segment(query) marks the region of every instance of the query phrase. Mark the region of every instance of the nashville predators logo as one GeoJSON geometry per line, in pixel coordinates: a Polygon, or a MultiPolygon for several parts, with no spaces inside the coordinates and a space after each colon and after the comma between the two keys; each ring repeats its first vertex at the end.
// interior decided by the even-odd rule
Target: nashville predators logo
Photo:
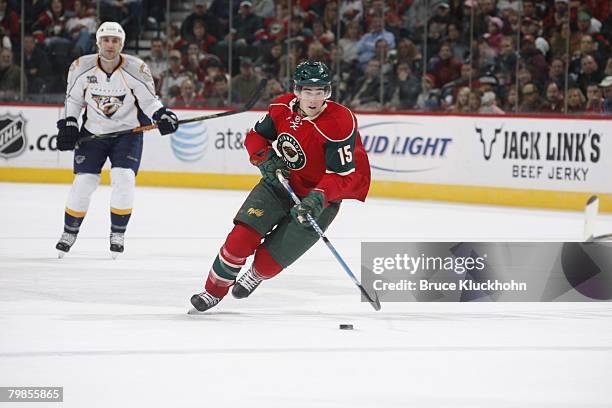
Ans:
{"type": "Polygon", "coordinates": [[[287,133],[281,133],[277,140],[277,147],[283,158],[288,168],[295,170],[302,169],[306,163],[306,156],[299,142],[291,135],[287,133]]]}
{"type": "Polygon", "coordinates": [[[101,111],[109,118],[112,117],[123,104],[124,99],[126,95],[114,96],[108,96],[98,95],[92,94],[92,99],[96,102],[99,109],[101,111]]]}
{"type": "Polygon", "coordinates": [[[264,210],[252,208],[252,207],[247,210],[248,215],[258,217],[258,218],[264,215],[264,210]]]}

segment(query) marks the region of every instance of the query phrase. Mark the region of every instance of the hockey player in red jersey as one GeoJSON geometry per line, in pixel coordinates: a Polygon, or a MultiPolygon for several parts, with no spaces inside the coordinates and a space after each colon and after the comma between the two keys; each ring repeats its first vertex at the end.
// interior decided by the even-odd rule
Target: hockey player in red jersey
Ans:
{"type": "Polygon", "coordinates": [[[219,303],[233,285],[232,295],[237,298],[247,298],[262,282],[275,276],[294,262],[316,243],[319,237],[306,220],[306,214],[311,214],[324,231],[337,215],[342,199],[365,200],[370,186],[370,166],[358,132],[356,118],[349,109],[328,99],[331,94],[331,78],[329,70],[322,62],[302,62],[296,69],[294,77],[294,92],[280,97],[271,103],[268,111],[247,134],[245,144],[252,164],[259,168],[263,178],[253,189],[234,218],[234,227],[227,237],[209,272],[203,292],[192,296],[191,302],[197,311],[205,311],[219,303]],[[281,170],[302,202],[295,206],[276,175],[277,170],[281,170]],[[255,255],[250,268],[236,281],[241,269],[250,255],[255,255]]]}

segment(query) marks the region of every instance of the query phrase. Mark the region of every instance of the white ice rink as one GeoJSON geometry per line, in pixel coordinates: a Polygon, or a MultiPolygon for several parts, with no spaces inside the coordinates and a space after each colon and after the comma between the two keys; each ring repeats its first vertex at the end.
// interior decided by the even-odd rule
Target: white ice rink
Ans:
{"type": "MultiPolygon", "coordinates": [[[[498,408],[505,407],[612,407],[612,307],[610,303],[384,303],[381,313],[360,302],[359,293],[322,243],[272,281],[266,282],[248,299],[238,301],[229,296],[205,316],[187,316],[190,296],[199,289],[246,193],[238,192],[150,188],[138,188],[135,209],[127,234],[125,254],[113,262],[108,254],[109,187],[98,188],[76,244],[63,260],[58,260],[54,245],[62,230],[63,209],[69,185],[0,184],[0,386],[64,386],[64,403],[19,403],[16,407],[264,407],[303,408],[334,407],[498,408]],[[354,331],[339,331],[341,322],[355,325],[354,331]]],[[[426,240],[581,240],[583,218],[579,213],[372,199],[365,205],[346,202],[327,235],[359,276],[360,241],[426,240]]],[[[595,233],[612,232],[612,216],[601,216],[595,233]]]]}

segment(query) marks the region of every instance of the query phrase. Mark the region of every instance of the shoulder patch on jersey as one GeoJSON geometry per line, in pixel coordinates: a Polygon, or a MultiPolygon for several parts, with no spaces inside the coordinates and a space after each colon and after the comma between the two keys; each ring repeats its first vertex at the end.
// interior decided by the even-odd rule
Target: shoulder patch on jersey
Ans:
{"type": "Polygon", "coordinates": [[[344,106],[328,100],[328,106],[321,115],[311,122],[317,130],[322,135],[327,139],[335,142],[347,140],[351,137],[356,129],[356,120],[352,112],[344,106]]]}
{"type": "Polygon", "coordinates": [[[146,63],[143,62],[140,66],[139,70],[142,74],[144,76],[148,79],[150,78],[152,81],[152,76],[151,72],[146,63]]]}
{"type": "Polygon", "coordinates": [[[73,74],[79,75],[95,67],[97,59],[97,54],[89,54],[91,55],[86,55],[78,58],[74,60],[69,69],[69,71],[73,74]]]}

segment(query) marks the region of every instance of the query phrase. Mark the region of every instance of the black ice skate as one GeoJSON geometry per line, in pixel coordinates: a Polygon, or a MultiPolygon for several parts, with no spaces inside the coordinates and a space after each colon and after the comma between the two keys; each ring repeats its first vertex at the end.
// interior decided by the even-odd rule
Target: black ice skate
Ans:
{"type": "Polygon", "coordinates": [[[214,296],[205,291],[199,294],[194,294],[191,298],[191,303],[198,312],[203,312],[217,305],[222,299],[214,296]]]}
{"type": "Polygon", "coordinates": [[[115,259],[119,254],[124,252],[124,233],[111,232],[110,237],[110,249],[112,258],[115,259]]]}
{"type": "Polygon", "coordinates": [[[248,271],[241,276],[233,287],[232,290],[232,294],[235,298],[240,299],[248,297],[261,283],[263,280],[254,270],[251,266],[248,271]]]}
{"type": "Polygon", "coordinates": [[[56,243],[56,248],[58,251],[58,258],[63,258],[64,256],[70,249],[75,242],[78,234],[67,233],[69,232],[63,232],[57,244],[56,243]]]}

